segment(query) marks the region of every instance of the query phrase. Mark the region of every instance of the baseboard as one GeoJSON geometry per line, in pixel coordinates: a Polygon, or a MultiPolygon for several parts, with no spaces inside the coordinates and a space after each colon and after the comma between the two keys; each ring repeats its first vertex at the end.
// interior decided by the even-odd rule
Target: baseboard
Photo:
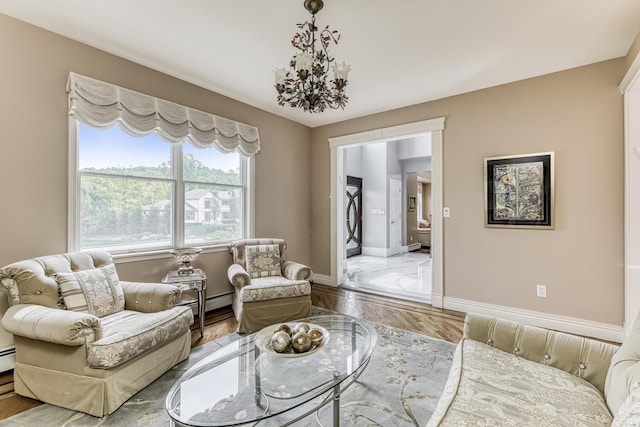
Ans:
{"type": "Polygon", "coordinates": [[[331,276],[314,273],[311,280],[314,283],[331,286],[337,286],[337,280],[336,278],[331,276]]]}
{"type": "Polygon", "coordinates": [[[3,372],[14,369],[16,361],[15,354],[15,347],[4,348],[0,353],[0,372],[3,372]]]}
{"type": "Polygon", "coordinates": [[[365,247],[364,247],[361,248],[362,254],[363,255],[370,256],[383,257],[387,257],[388,255],[388,248],[365,247]]]}
{"type": "Polygon", "coordinates": [[[414,249],[420,249],[419,245],[415,244],[417,245],[402,246],[397,249],[389,248],[361,247],[361,254],[366,256],[383,257],[387,257],[411,251],[413,246],[418,246],[414,249]]]}
{"type": "Polygon", "coordinates": [[[566,316],[509,307],[450,297],[444,297],[444,308],[467,313],[471,312],[505,319],[520,322],[526,324],[560,331],[585,336],[592,337],[615,342],[621,343],[625,336],[622,325],[616,325],[598,322],[566,316]]]}

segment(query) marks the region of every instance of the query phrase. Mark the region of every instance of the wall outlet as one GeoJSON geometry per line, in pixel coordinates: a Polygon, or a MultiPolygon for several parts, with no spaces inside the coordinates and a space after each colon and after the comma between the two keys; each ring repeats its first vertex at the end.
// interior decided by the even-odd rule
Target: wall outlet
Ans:
{"type": "Polygon", "coordinates": [[[538,284],[537,286],[536,284],[537,296],[537,297],[541,297],[546,298],[547,296],[547,286],[542,284],[538,284]]]}
{"type": "Polygon", "coordinates": [[[444,207],[443,210],[443,217],[447,218],[450,217],[450,208],[448,207],[444,207]]]}

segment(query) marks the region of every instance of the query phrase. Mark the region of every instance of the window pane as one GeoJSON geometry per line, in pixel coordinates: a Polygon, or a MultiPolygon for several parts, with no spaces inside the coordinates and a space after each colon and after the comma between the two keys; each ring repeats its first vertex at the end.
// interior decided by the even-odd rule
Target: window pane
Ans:
{"type": "Polygon", "coordinates": [[[126,175],[142,177],[170,178],[171,171],[170,160],[171,144],[164,142],[154,133],[144,137],[135,137],[127,134],[117,126],[104,130],[92,128],[79,123],[79,169],[83,171],[119,175],[126,175]]]}
{"type": "Polygon", "coordinates": [[[171,183],[151,180],[87,176],[81,176],[80,211],[80,248],[113,247],[120,249],[138,249],[169,246],[171,242],[171,220],[172,216],[171,183]]]}
{"type": "Polygon", "coordinates": [[[242,190],[238,188],[197,184],[185,184],[185,244],[199,244],[234,240],[241,237],[242,190]]]}
{"type": "Polygon", "coordinates": [[[228,153],[223,153],[213,147],[203,148],[198,148],[189,143],[183,143],[183,151],[184,161],[183,166],[183,175],[185,180],[207,183],[228,184],[241,184],[240,169],[240,164],[241,158],[238,152],[228,153]]]}

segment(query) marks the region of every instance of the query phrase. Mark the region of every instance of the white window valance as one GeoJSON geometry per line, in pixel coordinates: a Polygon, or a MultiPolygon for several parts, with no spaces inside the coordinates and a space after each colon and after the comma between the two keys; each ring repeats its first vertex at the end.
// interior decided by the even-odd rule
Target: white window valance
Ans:
{"type": "Polygon", "coordinates": [[[125,132],[135,136],[147,135],[154,131],[167,142],[176,143],[186,139],[196,146],[205,147],[214,145],[224,152],[238,151],[249,156],[256,154],[260,149],[258,128],[134,91],[74,73],[70,71],[67,87],[69,98],[69,115],[89,126],[100,128],[108,128],[118,123],[125,132]]]}

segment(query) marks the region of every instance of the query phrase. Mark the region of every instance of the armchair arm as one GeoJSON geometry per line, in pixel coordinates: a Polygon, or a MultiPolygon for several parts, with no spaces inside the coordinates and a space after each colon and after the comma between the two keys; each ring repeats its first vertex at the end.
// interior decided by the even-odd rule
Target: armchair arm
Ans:
{"type": "Polygon", "coordinates": [[[302,264],[287,260],[282,263],[282,270],[283,274],[287,279],[292,280],[309,280],[312,274],[312,272],[310,268],[302,264]]]}
{"type": "Polygon", "coordinates": [[[519,357],[563,370],[587,381],[604,393],[605,380],[611,359],[617,350],[618,346],[591,339],[569,334],[521,324],[516,322],[493,318],[471,313],[466,316],[464,326],[464,337],[481,342],[519,357]]]}
{"type": "Polygon", "coordinates": [[[146,313],[157,312],[172,308],[175,300],[181,296],[182,292],[180,288],[171,284],[155,283],[147,283],[120,281],[125,297],[125,309],[146,313]]]}
{"type": "Polygon", "coordinates": [[[102,338],[102,326],[99,318],[91,314],[51,308],[33,304],[19,304],[9,308],[2,319],[2,326],[9,332],[16,335],[32,339],[70,346],[79,346],[89,342],[93,342],[102,338]]]}
{"type": "Polygon", "coordinates": [[[250,284],[251,280],[249,275],[243,267],[239,264],[232,264],[228,269],[228,278],[232,285],[239,289],[245,286],[250,284]]]}

